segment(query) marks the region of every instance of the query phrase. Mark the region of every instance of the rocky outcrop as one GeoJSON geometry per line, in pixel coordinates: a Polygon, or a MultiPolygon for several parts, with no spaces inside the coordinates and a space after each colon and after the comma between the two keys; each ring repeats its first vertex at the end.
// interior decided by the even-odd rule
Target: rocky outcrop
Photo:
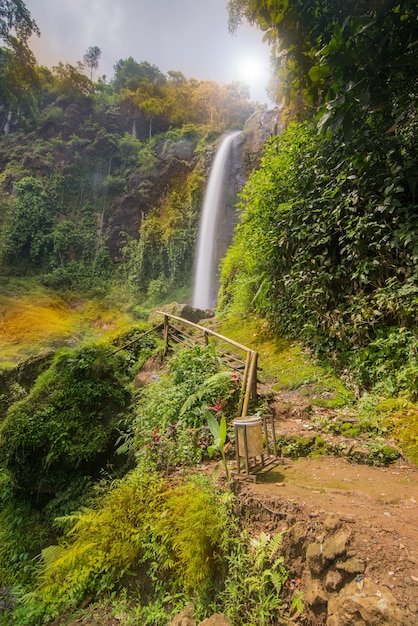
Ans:
{"type": "Polygon", "coordinates": [[[404,613],[397,606],[396,599],[390,590],[369,580],[358,577],[346,586],[337,594],[331,595],[328,601],[328,615],[326,626],[349,626],[376,625],[405,626],[412,623],[404,613]]]}
{"type": "Polygon", "coordinates": [[[264,146],[268,140],[274,136],[283,132],[285,126],[279,109],[265,111],[258,111],[249,117],[244,126],[243,132],[244,136],[243,147],[243,162],[247,175],[254,168],[258,167],[264,151],[264,146]]]}
{"type": "MultiPolygon", "coordinates": [[[[187,304],[181,304],[175,302],[165,305],[159,308],[159,311],[180,317],[189,321],[198,324],[201,320],[214,317],[214,311],[210,309],[199,309],[187,304]]],[[[149,321],[154,324],[158,324],[163,321],[163,317],[154,310],[149,317],[149,321]]]]}
{"type": "Polygon", "coordinates": [[[377,539],[378,531],[373,527],[368,527],[354,516],[341,513],[321,511],[307,512],[304,503],[276,497],[261,500],[258,495],[254,496],[251,488],[240,485],[236,485],[239,507],[239,513],[245,527],[252,527],[253,532],[282,532],[282,552],[289,577],[286,586],[289,596],[284,598],[286,604],[290,607],[294,594],[302,594],[304,605],[303,626],[414,626],[417,622],[418,608],[413,599],[418,579],[415,575],[405,575],[414,570],[415,564],[412,558],[407,563],[401,554],[390,563],[392,553],[383,547],[377,539]],[[397,589],[386,580],[383,574],[388,567],[394,570],[388,574],[393,575],[395,570],[401,572],[397,589]]]}
{"type": "Polygon", "coordinates": [[[194,607],[193,603],[188,604],[183,611],[174,617],[169,626],[230,626],[230,622],[227,617],[223,614],[218,613],[211,616],[198,623],[196,621],[194,617],[194,607]]]}
{"type": "Polygon", "coordinates": [[[55,352],[47,350],[39,355],[30,358],[11,369],[4,369],[0,371],[0,421],[5,417],[8,407],[14,402],[22,398],[30,389],[39,375],[47,369],[51,365],[55,352]]]}

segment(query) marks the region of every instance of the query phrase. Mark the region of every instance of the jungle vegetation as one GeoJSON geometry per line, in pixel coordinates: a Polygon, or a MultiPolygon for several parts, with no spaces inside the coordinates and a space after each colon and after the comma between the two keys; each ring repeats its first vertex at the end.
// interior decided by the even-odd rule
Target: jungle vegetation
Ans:
{"type": "Polygon", "coordinates": [[[418,280],[417,115],[418,87],[418,25],[414,1],[378,0],[335,2],[287,0],[283,2],[230,0],[230,26],[233,30],[243,18],[259,25],[273,48],[274,73],[270,89],[282,106],[289,123],[285,133],[270,140],[260,168],[248,180],[240,202],[240,222],[234,242],[224,261],[220,308],[225,313],[254,312],[266,317],[281,332],[298,334],[317,353],[350,372],[361,389],[416,397],[418,392],[417,329],[418,280]]]}
{"type": "MultiPolygon", "coordinates": [[[[21,0],[0,0],[0,263],[1,345],[9,338],[0,380],[0,624],[40,625],[70,618],[84,606],[96,605],[102,616],[118,614],[123,624],[162,624],[193,600],[197,620],[222,610],[234,624],[274,624],[304,608],[300,596],[286,597],[286,572],[280,552],[280,534],[250,539],[238,522],[230,490],[189,469],[205,461],[217,445],[209,424],[230,422],[236,411],[239,386],[210,345],[174,353],[157,377],[144,387],[134,382],[146,362],[161,362],[161,339],[144,320],[144,302],[155,306],[190,284],[199,211],[208,163],[221,132],[241,127],[255,108],[242,84],[221,85],[187,78],[175,70],[165,75],[147,60],[119,59],[112,79],[95,78],[101,51],[92,45],[77,68],[63,62],[51,70],[38,66],[26,42],[39,30],[21,0]],[[30,347],[26,364],[18,346],[25,341],[30,347]]],[[[345,377],[346,387],[335,385],[339,402],[354,402],[354,395],[381,399],[410,411],[401,418],[405,446],[416,449],[418,250],[417,158],[418,27],[414,0],[276,0],[229,0],[231,31],[244,19],[262,29],[272,51],[271,92],[287,128],[269,141],[259,168],[250,175],[240,198],[238,230],[223,263],[218,315],[231,332],[249,333],[270,346],[280,336],[289,356],[295,338],[345,377]]],[[[318,368],[305,370],[304,355],[298,346],[297,375],[317,379],[318,368]]],[[[382,434],[387,424],[374,422],[374,433],[382,434]]]]}

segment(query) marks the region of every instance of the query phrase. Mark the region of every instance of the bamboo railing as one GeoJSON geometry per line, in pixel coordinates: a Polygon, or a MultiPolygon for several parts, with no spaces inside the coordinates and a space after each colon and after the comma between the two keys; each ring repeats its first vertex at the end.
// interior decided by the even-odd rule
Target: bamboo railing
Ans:
{"type": "Polygon", "coordinates": [[[247,347],[212,330],[180,317],[160,311],[155,312],[164,316],[163,326],[164,340],[164,356],[168,352],[170,340],[190,347],[199,343],[207,345],[212,342],[218,354],[227,367],[240,373],[241,379],[241,387],[238,414],[242,416],[247,415],[250,399],[257,399],[257,376],[258,352],[247,347]],[[225,344],[234,348],[239,351],[240,355],[222,350],[225,344]]]}

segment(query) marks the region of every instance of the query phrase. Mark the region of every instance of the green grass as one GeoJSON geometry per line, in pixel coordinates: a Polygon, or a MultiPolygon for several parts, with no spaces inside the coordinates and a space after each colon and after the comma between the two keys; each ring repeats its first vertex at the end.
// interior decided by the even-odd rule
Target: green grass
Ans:
{"type": "Polygon", "coordinates": [[[333,408],[337,408],[351,402],[353,398],[351,393],[334,373],[318,364],[299,342],[284,339],[270,332],[265,320],[254,317],[250,319],[233,319],[221,320],[218,332],[258,352],[259,356],[260,377],[264,380],[278,381],[273,384],[273,391],[291,390],[303,388],[301,392],[310,399],[312,404],[333,408]]]}

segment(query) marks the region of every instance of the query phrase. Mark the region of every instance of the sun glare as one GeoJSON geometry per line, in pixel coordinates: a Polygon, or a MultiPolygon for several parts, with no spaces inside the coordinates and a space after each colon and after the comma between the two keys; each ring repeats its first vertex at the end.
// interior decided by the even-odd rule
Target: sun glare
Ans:
{"type": "Polygon", "coordinates": [[[257,53],[257,51],[249,51],[234,59],[235,76],[237,81],[241,82],[248,86],[250,91],[250,98],[262,102],[267,102],[266,93],[266,89],[269,78],[269,64],[267,58],[257,53]]]}
{"type": "Polygon", "coordinates": [[[238,70],[239,80],[241,80],[248,83],[252,83],[259,80],[264,71],[264,69],[260,60],[254,57],[243,58],[240,64],[238,70]]]}

